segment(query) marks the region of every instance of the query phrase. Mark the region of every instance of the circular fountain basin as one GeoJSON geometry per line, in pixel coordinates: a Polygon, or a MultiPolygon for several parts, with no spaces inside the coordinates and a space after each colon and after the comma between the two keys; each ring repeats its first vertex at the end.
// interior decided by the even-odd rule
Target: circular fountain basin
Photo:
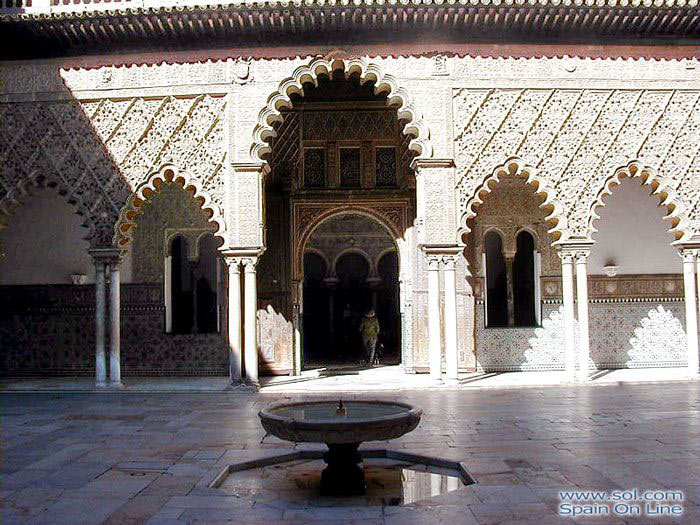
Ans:
{"type": "Polygon", "coordinates": [[[339,401],[320,401],[315,402],[286,403],[274,404],[259,413],[262,425],[267,432],[283,440],[298,442],[313,442],[331,444],[358,443],[366,441],[394,439],[414,430],[420,422],[422,410],[405,403],[376,401],[351,401],[343,402],[344,412],[338,413],[339,401]]]}
{"type": "Polygon", "coordinates": [[[397,438],[415,429],[420,422],[422,410],[406,403],[375,401],[349,401],[341,403],[334,401],[318,401],[274,404],[258,413],[263,427],[270,434],[287,441],[325,443],[329,450],[323,456],[327,465],[321,476],[321,493],[325,495],[358,495],[365,493],[365,482],[362,458],[358,451],[359,445],[365,441],[382,441],[397,438]]]}

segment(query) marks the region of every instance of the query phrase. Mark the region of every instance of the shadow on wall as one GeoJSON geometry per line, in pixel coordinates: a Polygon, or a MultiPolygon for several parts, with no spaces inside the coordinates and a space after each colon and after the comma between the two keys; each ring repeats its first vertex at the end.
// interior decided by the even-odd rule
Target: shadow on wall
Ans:
{"type": "MultiPolygon", "coordinates": [[[[0,156],[0,229],[9,224],[11,215],[23,213],[22,204],[33,197],[33,188],[53,187],[73,208],[85,228],[74,227],[69,233],[69,251],[114,247],[115,225],[135,189],[166,158],[196,165],[208,170],[209,162],[221,164],[214,147],[212,156],[199,159],[200,146],[212,137],[214,126],[206,126],[206,119],[218,119],[212,108],[220,109],[223,103],[208,103],[207,97],[160,97],[147,100],[136,97],[123,100],[78,101],[65,85],[61,70],[55,69],[50,77],[20,79],[42,86],[36,90],[50,92],[50,101],[0,103],[0,129],[13,129],[0,156]],[[198,133],[200,129],[209,129],[209,135],[198,133]],[[159,125],[153,125],[156,118],[163,118],[159,125]]],[[[0,316],[0,333],[4,336],[0,374],[94,374],[94,288],[90,285],[53,285],[53,279],[46,278],[29,286],[20,279],[0,288],[2,310],[10,314],[0,316]]],[[[122,334],[121,353],[124,373],[173,374],[227,373],[226,351],[222,335],[192,336],[187,341],[165,334],[162,283],[129,284],[128,272],[122,286],[122,334]]],[[[24,243],[20,259],[61,268],[61,250],[52,245],[52,257],[43,257],[40,246],[24,243]]],[[[14,77],[8,76],[5,86],[7,93],[22,92],[27,86],[14,86],[14,77]]],[[[49,231],[57,218],[50,213],[41,219],[49,231]]],[[[22,237],[27,231],[5,232],[2,240],[22,237]]],[[[9,251],[14,248],[6,243],[4,249],[9,251]]],[[[85,275],[93,272],[91,263],[85,275]]],[[[47,75],[45,67],[38,74],[47,75]]]]}

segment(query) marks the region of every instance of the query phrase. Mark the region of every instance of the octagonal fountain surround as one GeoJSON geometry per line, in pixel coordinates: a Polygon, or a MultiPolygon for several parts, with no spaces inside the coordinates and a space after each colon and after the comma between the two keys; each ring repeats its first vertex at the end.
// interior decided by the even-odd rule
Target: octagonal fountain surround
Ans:
{"type": "Polygon", "coordinates": [[[358,495],[365,493],[365,480],[362,458],[357,449],[363,441],[382,441],[397,438],[415,429],[420,422],[422,410],[406,403],[377,401],[350,401],[345,403],[341,400],[274,404],[259,412],[262,425],[267,432],[283,440],[299,442],[325,443],[329,450],[322,456],[327,465],[321,476],[321,494],[326,495],[358,495]]]}

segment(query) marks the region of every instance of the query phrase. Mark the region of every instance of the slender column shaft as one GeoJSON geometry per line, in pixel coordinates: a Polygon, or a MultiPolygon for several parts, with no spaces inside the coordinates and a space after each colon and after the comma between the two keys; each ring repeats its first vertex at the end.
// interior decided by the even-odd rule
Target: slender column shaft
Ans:
{"type": "Polygon", "coordinates": [[[688,372],[690,376],[698,376],[699,361],[698,352],[697,313],[695,279],[695,274],[696,254],[690,250],[686,250],[682,253],[683,261],[684,289],[685,295],[686,335],[688,362],[688,372]]]}
{"type": "Polygon", "coordinates": [[[110,386],[121,386],[120,351],[120,271],[118,262],[110,264],[110,386]]]}
{"type": "Polygon", "coordinates": [[[566,374],[569,379],[573,379],[575,374],[575,342],[574,319],[574,300],[573,277],[573,255],[569,253],[560,253],[562,264],[562,283],[564,316],[565,338],[565,346],[564,361],[566,374]]]}
{"type": "Polygon", "coordinates": [[[589,358],[590,354],[589,331],[589,311],[587,281],[587,254],[578,253],[576,261],[576,276],[579,338],[578,356],[579,380],[587,380],[589,376],[589,358]]]}
{"type": "Polygon", "coordinates": [[[514,315],[514,280],[513,271],[514,255],[505,255],[506,263],[507,283],[506,287],[507,293],[507,304],[508,326],[514,326],[515,322],[514,315]]]}
{"type": "Polygon", "coordinates": [[[246,380],[254,385],[258,385],[258,361],[257,338],[257,302],[256,279],[256,265],[257,261],[244,262],[245,290],[245,328],[244,339],[245,345],[244,352],[246,380]]]}
{"type": "Polygon", "coordinates": [[[228,262],[228,322],[229,368],[230,381],[233,383],[240,382],[242,378],[242,328],[241,305],[241,281],[240,264],[238,260],[228,262]]]}
{"type": "Polygon", "coordinates": [[[429,361],[430,375],[437,380],[441,380],[441,337],[440,314],[439,283],[439,261],[436,259],[430,259],[428,269],[428,325],[429,347],[429,361]]]}
{"type": "Polygon", "coordinates": [[[329,339],[331,344],[333,344],[335,340],[335,328],[334,324],[335,320],[334,309],[334,287],[329,287],[329,302],[328,306],[329,312],[329,339]]]}
{"type": "Polygon", "coordinates": [[[452,260],[447,260],[445,266],[444,274],[445,316],[444,322],[445,326],[446,380],[450,382],[456,382],[458,378],[458,358],[457,335],[457,318],[456,295],[455,262],[452,260]]]}
{"type": "Polygon", "coordinates": [[[106,314],[105,279],[105,264],[101,261],[95,261],[95,268],[96,273],[95,282],[95,293],[96,297],[95,320],[95,349],[96,353],[95,374],[96,386],[101,387],[106,386],[106,367],[105,344],[105,318],[106,314]]]}

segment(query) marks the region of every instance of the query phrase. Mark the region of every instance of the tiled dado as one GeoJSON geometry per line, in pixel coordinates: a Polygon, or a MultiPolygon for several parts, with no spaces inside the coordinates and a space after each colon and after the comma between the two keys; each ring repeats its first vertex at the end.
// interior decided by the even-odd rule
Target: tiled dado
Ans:
{"type": "MultiPolygon", "coordinates": [[[[649,299],[667,299],[683,297],[683,279],[681,274],[632,274],[612,277],[601,275],[588,275],[588,282],[589,299],[626,299],[630,300],[649,299]]],[[[542,299],[561,299],[561,276],[548,276],[541,278],[542,299]]]]}
{"type": "MultiPolygon", "coordinates": [[[[684,301],[676,299],[662,300],[651,298],[626,298],[621,300],[607,299],[593,300],[590,305],[590,368],[627,368],[685,366],[687,361],[685,334],[684,301]]],[[[542,326],[534,328],[484,328],[484,303],[477,304],[476,338],[477,342],[477,369],[487,371],[537,370],[563,369],[564,340],[563,309],[557,300],[542,305],[542,326]]]]}
{"type": "MultiPolygon", "coordinates": [[[[0,339],[3,343],[0,353],[0,375],[94,375],[94,287],[90,285],[44,285],[40,286],[0,286],[0,339]]],[[[121,360],[123,375],[226,375],[228,371],[228,354],[223,334],[166,334],[164,330],[164,311],[161,284],[125,284],[121,286],[122,298],[121,360]]]]}

